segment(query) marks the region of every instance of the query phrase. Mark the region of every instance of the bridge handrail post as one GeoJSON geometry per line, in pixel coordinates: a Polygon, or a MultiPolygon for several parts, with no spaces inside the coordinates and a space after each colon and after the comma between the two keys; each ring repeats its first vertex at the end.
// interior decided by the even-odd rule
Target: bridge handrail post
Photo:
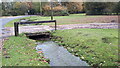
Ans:
{"type": "Polygon", "coordinates": [[[19,34],[19,28],[18,27],[19,23],[15,22],[14,23],[14,30],[15,36],[18,36],[19,34]]]}

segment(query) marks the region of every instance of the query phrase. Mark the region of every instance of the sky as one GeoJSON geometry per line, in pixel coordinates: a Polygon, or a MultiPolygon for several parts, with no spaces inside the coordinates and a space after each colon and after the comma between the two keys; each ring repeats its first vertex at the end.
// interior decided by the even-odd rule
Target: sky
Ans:
{"type": "MultiPolygon", "coordinates": [[[[77,2],[87,2],[85,1],[90,2],[119,2],[120,0],[57,0],[59,1],[66,2],[64,1],[77,2]]],[[[31,2],[29,1],[36,2],[40,2],[40,1],[44,2],[48,1],[47,2],[51,0],[0,0],[1,3],[1,1],[4,2],[8,2],[15,1],[13,2],[18,1],[28,1],[31,2]]]]}

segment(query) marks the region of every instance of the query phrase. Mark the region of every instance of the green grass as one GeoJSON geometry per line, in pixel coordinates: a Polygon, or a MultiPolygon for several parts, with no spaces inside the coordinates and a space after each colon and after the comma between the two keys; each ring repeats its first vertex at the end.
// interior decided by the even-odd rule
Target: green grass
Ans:
{"type": "Polygon", "coordinates": [[[23,35],[21,35],[17,37],[14,36],[10,37],[4,41],[3,51],[2,60],[2,66],[48,66],[50,65],[46,62],[44,62],[44,60],[46,61],[49,59],[45,59],[43,55],[43,53],[40,53],[38,54],[35,49],[36,44],[35,46],[35,41],[27,38],[23,35]],[[7,57],[9,58],[4,58],[7,57]]]}
{"type": "MultiPolygon", "coordinates": [[[[80,24],[83,23],[81,24],[85,23],[89,23],[87,22],[81,22],[77,20],[85,18],[89,18],[102,17],[100,16],[87,16],[84,14],[72,14],[68,16],[54,16],[54,19],[57,20],[57,25],[61,25],[70,24],[80,24]]],[[[33,21],[40,21],[51,20],[51,17],[49,16],[50,17],[46,16],[42,17],[44,16],[40,17],[42,16],[32,16],[30,17],[26,17],[20,19],[30,19],[28,20],[33,21]]],[[[19,19],[14,19],[16,20],[11,21],[4,26],[7,27],[13,27],[13,23],[15,22],[19,22],[21,20],[19,19]]],[[[48,23],[47,25],[54,25],[54,23],[48,23]]],[[[47,24],[44,24],[42,25],[46,25],[47,24]]],[[[90,20],[90,22],[91,22],[91,21],[90,20]]]]}
{"type": "Polygon", "coordinates": [[[19,22],[19,19],[15,19],[11,21],[4,26],[7,27],[13,27],[14,26],[14,22],[19,22]]]}
{"type": "Polygon", "coordinates": [[[89,65],[94,66],[116,66],[120,65],[117,63],[119,62],[118,59],[118,30],[116,29],[74,29],[70,30],[59,30],[54,33],[51,34],[54,36],[56,36],[52,40],[59,44],[60,46],[64,46],[68,51],[75,55],[79,57],[83,60],[87,62],[89,65]]]}

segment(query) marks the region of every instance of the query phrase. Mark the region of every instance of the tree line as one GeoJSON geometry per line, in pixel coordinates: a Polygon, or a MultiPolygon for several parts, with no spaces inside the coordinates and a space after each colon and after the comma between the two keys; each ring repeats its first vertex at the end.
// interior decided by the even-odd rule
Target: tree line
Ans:
{"type": "Polygon", "coordinates": [[[62,15],[66,15],[78,13],[86,13],[88,15],[109,15],[116,14],[120,14],[120,2],[53,2],[53,8],[51,8],[51,3],[49,2],[4,2],[0,3],[0,4],[2,7],[2,15],[5,16],[11,15],[13,16],[20,15],[24,15],[26,14],[31,15],[36,14],[41,15],[48,16],[52,13],[50,12],[53,11],[53,14],[56,15],[60,16],[60,15],[64,16],[62,15]]]}
{"type": "Polygon", "coordinates": [[[89,15],[115,15],[120,13],[120,2],[87,2],[83,5],[85,5],[85,10],[88,16],[89,15]]]}

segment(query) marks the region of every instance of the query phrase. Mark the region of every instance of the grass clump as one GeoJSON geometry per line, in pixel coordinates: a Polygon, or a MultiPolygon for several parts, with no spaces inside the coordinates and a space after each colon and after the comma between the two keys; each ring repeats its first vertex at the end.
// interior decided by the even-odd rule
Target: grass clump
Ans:
{"type": "Polygon", "coordinates": [[[90,65],[95,67],[106,66],[119,66],[118,53],[118,30],[116,29],[74,29],[70,30],[59,30],[51,34],[54,36],[55,36],[52,40],[59,44],[60,45],[65,47],[68,51],[76,56],[80,57],[81,59],[85,61],[90,65]],[[55,38],[56,37],[58,38],[55,38]]]}
{"type": "Polygon", "coordinates": [[[49,60],[45,58],[43,54],[44,53],[37,53],[35,49],[36,45],[35,46],[35,41],[27,38],[28,37],[24,36],[24,34],[21,34],[21,35],[17,37],[13,36],[5,39],[3,49],[2,53],[3,51],[2,60],[2,66],[49,66],[48,62],[46,61],[49,60]]]}

